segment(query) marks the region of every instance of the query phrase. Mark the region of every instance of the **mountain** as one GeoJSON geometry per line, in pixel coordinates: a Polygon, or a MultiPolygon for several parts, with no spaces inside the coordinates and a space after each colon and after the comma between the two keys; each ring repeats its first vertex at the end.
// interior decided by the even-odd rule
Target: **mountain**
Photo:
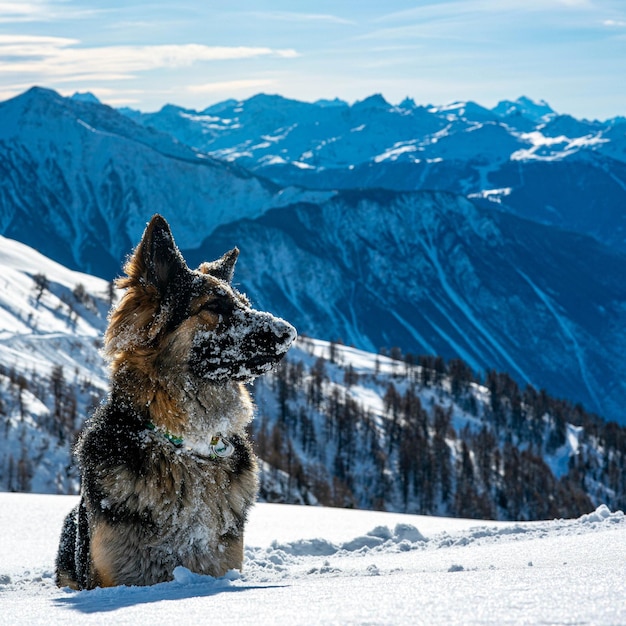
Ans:
{"type": "Polygon", "coordinates": [[[97,104],[101,104],[101,102],[93,93],[89,92],[75,92],[71,97],[72,100],[93,103],[97,104]]]}
{"type": "MultiPolygon", "coordinates": [[[[192,265],[217,256],[238,244],[242,251],[237,278],[257,303],[294,321],[301,332],[327,340],[339,339],[371,351],[396,345],[406,353],[427,353],[462,358],[477,372],[497,368],[556,395],[584,403],[591,411],[624,422],[625,379],[622,358],[624,320],[624,254],[592,241],[609,235],[619,251],[619,221],[626,217],[612,201],[619,196],[619,170],[603,170],[595,152],[581,152],[578,158],[506,160],[508,141],[520,141],[491,119],[496,114],[471,103],[458,103],[438,112],[406,102],[407,108],[393,106],[377,95],[352,106],[322,106],[261,95],[240,104],[224,103],[223,113],[202,117],[201,123],[227,143],[223,128],[250,124],[284,130],[265,136],[265,150],[274,150],[308,129],[284,125],[306,115],[320,137],[350,125],[353,131],[345,141],[329,142],[318,152],[336,160],[333,145],[352,146],[350,155],[377,154],[393,134],[429,127],[435,132],[429,149],[447,145],[451,155],[472,146],[459,140],[464,133],[475,137],[474,152],[487,145],[493,158],[503,158],[500,169],[491,169],[490,161],[465,160],[466,183],[478,161],[484,181],[489,174],[500,186],[468,199],[453,193],[420,191],[403,193],[378,189],[323,191],[279,186],[234,164],[220,161],[100,104],[63,98],[50,91],[35,88],[0,105],[0,230],[68,266],[109,278],[116,275],[152,212],[160,211],[170,220],[177,242],[192,265]],[[505,187],[507,175],[541,188],[556,199],[536,212],[532,197],[505,187]],[[510,214],[516,211],[540,222],[577,222],[586,235],[575,235],[510,214]],[[545,178],[545,166],[566,170],[559,178],[545,178]],[[564,176],[577,180],[573,188],[558,186],[564,176]],[[468,121],[468,110],[488,120],[482,123],[468,121]],[[597,196],[591,211],[584,203],[589,193],[597,196]],[[612,182],[613,188],[597,178],[603,172],[612,182]],[[459,123],[466,131],[450,133],[459,123]]],[[[417,166],[390,158],[362,166],[380,173],[379,165],[417,166]]],[[[173,118],[197,124],[192,115],[168,106],[173,118]]],[[[439,156],[426,165],[435,168],[447,162],[439,156]]],[[[308,171],[303,160],[295,169],[308,171]]]]}
{"type": "Polygon", "coordinates": [[[495,203],[498,209],[594,237],[619,250],[626,251],[626,216],[622,209],[626,201],[626,133],[623,119],[617,118],[603,122],[582,120],[556,113],[547,103],[522,97],[514,101],[503,101],[490,110],[474,102],[457,102],[442,106],[419,106],[408,98],[395,107],[376,94],[350,106],[344,103],[331,107],[260,94],[244,101],[229,101],[198,113],[170,105],[153,114],[131,113],[134,120],[148,127],[166,131],[184,143],[216,157],[239,164],[282,185],[298,185],[321,189],[385,188],[404,191],[438,189],[471,196],[481,203],[495,203]]]}
{"type": "Polygon", "coordinates": [[[543,100],[536,102],[526,96],[522,96],[515,101],[505,100],[500,101],[491,111],[501,117],[521,116],[533,122],[546,122],[558,115],[548,103],[543,100]]]}
{"type": "Polygon", "coordinates": [[[109,278],[119,272],[121,261],[136,242],[151,215],[159,211],[169,218],[182,248],[194,248],[217,225],[236,219],[258,216],[267,209],[308,195],[297,189],[283,189],[236,166],[212,158],[180,143],[169,135],[138,125],[114,109],[88,100],[63,98],[51,90],[33,88],[23,94],[0,104],[0,233],[24,242],[69,267],[109,278]]]}
{"type": "Polygon", "coordinates": [[[582,402],[588,409],[624,423],[623,399],[626,395],[626,371],[622,356],[626,343],[626,282],[624,278],[626,256],[599,245],[594,239],[548,227],[476,205],[461,197],[441,192],[394,193],[386,190],[345,191],[322,204],[300,204],[268,212],[255,220],[245,220],[218,228],[202,248],[214,253],[235,240],[242,250],[236,278],[255,303],[279,312],[309,336],[348,343],[375,353],[381,347],[399,346],[405,352],[463,358],[474,370],[500,369],[513,375],[520,382],[546,388],[550,393],[582,402]]]}
{"type": "MultiPolygon", "coordinates": [[[[604,421],[570,402],[555,399],[540,389],[519,386],[509,375],[491,370],[481,375],[460,359],[402,354],[396,347],[387,355],[364,352],[344,345],[301,337],[277,371],[256,380],[252,389],[258,409],[251,433],[261,460],[261,500],[268,501],[500,519],[546,519],[576,516],[601,504],[622,508],[626,503],[626,428],[604,421]]],[[[86,416],[99,402],[107,388],[107,374],[99,350],[109,304],[116,298],[106,281],[65,269],[20,243],[1,238],[0,257],[5,287],[0,295],[0,318],[4,327],[0,339],[0,490],[51,493],[77,493],[79,476],[69,453],[86,416]]]]}

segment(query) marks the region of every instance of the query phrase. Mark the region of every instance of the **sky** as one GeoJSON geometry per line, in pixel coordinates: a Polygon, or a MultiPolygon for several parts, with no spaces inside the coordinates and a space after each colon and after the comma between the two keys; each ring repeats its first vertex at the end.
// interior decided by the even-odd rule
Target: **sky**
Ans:
{"type": "Polygon", "coordinates": [[[176,0],[0,0],[0,101],[15,96],[34,85],[52,88],[64,95],[88,91],[112,107],[128,106],[148,113],[169,103],[197,110],[228,98],[243,99],[262,92],[308,101],[338,97],[351,103],[378,92],[393,104],[411,96],[420,105],[472,100],[489,107],[504,99],[515,99],[522,95],[547,102],[557,111],[588,119],[603,119],[626,114],[626,2],[622,0],[377,0],[290,0],[176,0]]]}

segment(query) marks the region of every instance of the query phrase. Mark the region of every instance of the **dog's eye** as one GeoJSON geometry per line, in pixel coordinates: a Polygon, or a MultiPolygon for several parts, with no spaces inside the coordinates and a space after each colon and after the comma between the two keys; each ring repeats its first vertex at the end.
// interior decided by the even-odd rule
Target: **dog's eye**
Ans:
{"type": "Polygon", "coordinates": [[[215,313],[220,313],[224,308],[222,304],[219,299],[214,299],[206,302],[202,305],[200,310],[215,313]]]}

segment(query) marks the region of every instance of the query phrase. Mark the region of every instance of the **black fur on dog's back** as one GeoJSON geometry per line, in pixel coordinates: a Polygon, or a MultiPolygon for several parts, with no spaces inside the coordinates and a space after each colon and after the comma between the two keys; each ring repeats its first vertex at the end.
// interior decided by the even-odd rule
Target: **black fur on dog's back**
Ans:
{"type": "Polygon", "coordinates": [[[192,271],[185,265],[164,219],[155,215],[125,269],[128,276],[118,282],[126,291],[118,306],[111,313],[104,347],[111,361],[112,379],[110,395],[87,423],[74,450],[81,470],[82,488],[80,504],[65,518],[57,559],[57,584],[79,589],[122,584],[147,585],[171,579],[174,568],[181,565],[197,573],[221,576],[230,568],[241,568],[243,559],[243,529],[248,511],[256,497],[258,485],[255,459],[244,428],[252,418],[252,402],[243,384],[282,358],[295,336],[295,330],[282,320],[251,308],[247,299],[230,285],[238,250],[192,271]]]}

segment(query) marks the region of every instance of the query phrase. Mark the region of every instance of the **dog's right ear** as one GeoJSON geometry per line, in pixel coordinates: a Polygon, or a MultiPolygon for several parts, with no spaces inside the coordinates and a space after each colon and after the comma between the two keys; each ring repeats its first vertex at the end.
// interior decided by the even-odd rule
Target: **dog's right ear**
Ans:
{"type": "Polygon", "coordinates": [[[236,247],[225,253],[221,258],[211,262],[205,262],[200,265],[198,269],[202,274],[209,274],[219,279],[231,283],[234,275],[235,265],[239,255],[239,249],[236,247]]]}
{"type": "Polygon", "coordinates": [[[189,271],[185,262],[175,243],[168,222],[160,215],[156,214],[152,217],[145,230],[141,240],[125,267],[126,272],[130,279],[136,280],[145,285],[152,285],[162,294],[166,292],[168,287],[182,272],[189,271]]]}

